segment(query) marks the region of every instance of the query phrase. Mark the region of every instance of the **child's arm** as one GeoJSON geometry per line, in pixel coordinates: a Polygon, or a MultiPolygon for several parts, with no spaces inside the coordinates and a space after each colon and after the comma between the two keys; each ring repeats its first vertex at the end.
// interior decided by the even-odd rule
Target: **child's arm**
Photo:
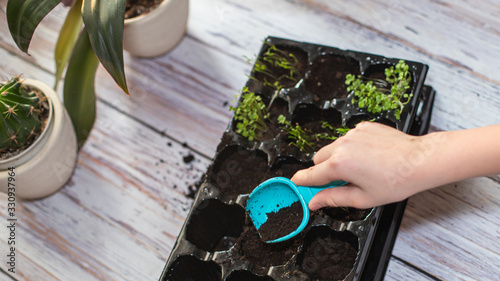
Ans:
{"type": "Polygon", "coordinates": [[[350,185],[325,190],[319,193],[311,200],[309,206],[312,211],[327,206],[349,206],[359,208],[368,208],[402,200],[416,193],[452,182],[472,177],[500,174],[500,125],[457,131],[439,132],[417,137],[408,135],[390,127],[372,122],[363,122],[339,139],[318,151],[314,158],[315,166],[297,172],[291,179],[298,185],[322,185],[334,180],[346,180],[350,185]]]}

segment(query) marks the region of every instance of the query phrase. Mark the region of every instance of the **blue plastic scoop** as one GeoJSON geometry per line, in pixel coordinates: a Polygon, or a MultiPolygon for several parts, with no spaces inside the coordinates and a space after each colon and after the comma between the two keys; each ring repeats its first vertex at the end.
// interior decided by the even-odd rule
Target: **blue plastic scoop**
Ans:
{"type": "Polygon", "coordinates": [[[335,181],[323,186],[306,187],[304,186],[296,186],[290,179],[282,177],[275,177],[265,181],[255,188],[249,196],[246,203],[246,210],[258,231],[263,224],[268,220],[268,214],[277,212],[284,208],[290,207],[294,203],[299,201],[302,207],[302,220],[299,226],[292,232],[276,239],[265,241],[268,243],[273,243],[285,241],[295,236],[305,228],[309,220],[309,210],[308,205],[313,196],[320,191],[327,188],[331,188],[341,186],[348,183],[344,181],[335,181]]]}

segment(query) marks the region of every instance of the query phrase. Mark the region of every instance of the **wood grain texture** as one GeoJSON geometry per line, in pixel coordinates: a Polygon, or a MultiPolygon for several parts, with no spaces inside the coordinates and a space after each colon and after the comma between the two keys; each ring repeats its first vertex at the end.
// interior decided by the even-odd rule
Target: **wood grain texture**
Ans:
{"type": "MultiPolygon", "coordinates": [[[[98,114],[95,127],[79,158],[78,166],[70,183],[54,196],[38,201],[21,203],[18,212],[19,272],[11,276],[19,280],[157,280],[193,201],[185,195],[206,169],[231,116],[228,106],[244,84],[251,67],[244,56],[251,57],[258,51],[264,38],[270,35],[424,62],[431,67],[426,81],[438,91],[432,118],[432,130],[453,130],[500,123],[500,38],[499,5],[494,1],[402,1],[254,0],[190,0],[190,16],[187,35],[171,53],[152,59],[138,59],[125,54],[125,64],[131,96],[125,96],[101,67],[97,75],[98,114]],[[182,157],[192,154],[196,160],[186,165],[182,157]]],[[[500,224],[500,183],[488,178],[476,178],[418,194],[410,199],[394,250],[385,280],[498,280],[500,224]]],[[[29,57],[17,50],[8,32],[5,19],[6,0],[0,0],[0,63],[2,77],[23,72],[25,77],[37,78],[53,86],[53,52],[58,32],[67,10],[58,6],[36,30],[29,57]]],[[[0,198],[0,216],[6,222],[6,199],[3,194],[0,198]]],[[[0,245],[5,249],[7,236],[5,227],[0,227],[0,245]]],[[[0,273],[0,280],[10,280],[7,275],[0,273]]],[[[5,256],[0,266],[6,272],[5,256]]]]}
{"type": "MultiPolygon", "coordinates": [[[[149,279],[159,275],[191,204],[191,199],[186,198],[187,187],[199,180],[209,161],[198,156],[189,164],[183,163],[183,157],[192,153],[181,145],[171,141],[131,120],[127,120],[110,129],[105,123],[97,122],[91,137],[93,143],[80,153],[79,165],[70,183],[56,195],[40,201],[22,203],[18,214],[19,252],[30,258],[26,260],[20,258],[19,264],[23,269],[38,268],[48,276],[39,280],[102,280],[120,280],[125,277],[131,280],[141,280],[147,275],[149,279]],[[131,133],[139,137],[144,146],[137,146],[136,139],[125,137],[131,133]],[[102,147],[115,147],[104,151],[102,147]]],[[[104,117],[122,121],[126,116],[112,116],[119,113],[105,106],[98,106],[104,117]]],[[[30,270],[23,271],[21,276],[26,280],[37,280],[42,273],[30,270]]]]}
{"type": "Polygon", "coordinates": [[[383,280],[390,281],[399,281],[403,280],[408,281],[432,281],[436,280],[436,277],[431,275],[428,273],[420,271],[410,266],[409,267],[407,262],[403,262],[399,259],[393,257],[390,261],[387,269],[385,279],[383,280]]]}
{"type": "Polygon", "coordinates": [[[396,243],[393,254],[415,265],[424,270],[444,279],[467,280],[498,280],[500,276],[498,269],[500,262],[500,246],[497,242],[500,237],[500,186],[497,182],[487,178],[476,178],[448,185],[416,195],[410,198],[396,243]]]}
{"type": "MultiPolygon", "coordinates": [[[[43,200],[20,203],[17,213],[19,222],[18,233],[18,247],[20,270],[14,277],[20,280],[122,280],[126,278],[130,280],[154,279],[158,277],[192,202],[186,195],[190,192],[189,187],[195,184],[207,168],[209,161],[180,144],[147,127],[103,103],[98,103],[99,117],[88,144],[80,154],[78,167],[70,183],[58,193],[43,200]],[[184,163],[184,156],[194,155],[195,161],[184,163]]],[[[29,64],[0,50],[0,54],[5,57],[3,69],[7,71],[13,70],[12,66],[26,66],[26,76],[36,75],[49,77],[48,73],[35,68],[31,69],[29,64]]],[[[6,218],[6,197],[2,194],[1,215],[6,218]]],[[[5,246],[7,235],[2,227],[1,242],[5,246]]]]}

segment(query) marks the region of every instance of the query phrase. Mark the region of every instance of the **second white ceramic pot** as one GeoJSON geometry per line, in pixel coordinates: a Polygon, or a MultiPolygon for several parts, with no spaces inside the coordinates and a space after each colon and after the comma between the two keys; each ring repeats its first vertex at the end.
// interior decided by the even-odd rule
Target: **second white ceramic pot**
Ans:
{"type": "Polygon", "coordinates": [[[164,0],[157,8],[146,14],[133,18],[125,20],[124,27],[123,44],[123,48],[131,54],[140,57],[155,57],[166,53],[175,47],[183,37],[186,31],[189,9],[189,0],[164,0]]]}

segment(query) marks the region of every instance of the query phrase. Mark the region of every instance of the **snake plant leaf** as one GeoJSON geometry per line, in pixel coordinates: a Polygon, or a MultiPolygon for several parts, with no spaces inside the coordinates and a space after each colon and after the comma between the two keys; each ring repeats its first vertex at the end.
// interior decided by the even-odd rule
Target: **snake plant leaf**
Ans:
{"type": "Polygon", "coordinates": [[[67,64],[74,46],[79,35],[81,30],[83,21],[82,22],[81,10],[82,0],[77,0],[73,5],[68,13],[64,23],[60,31],[58,40],[55,49],[55,59],[56,67],[55,82],[54,89],[57,89],[58,83],[67,64]]]}
{"type": "Polygon", "coordinates": [[[94,123],[96,111],[96,106],[94,84],[96,71],[99,64],[99,61],[92,48],[86,28],[84,28],[80,34],[76,43],[67,68],[63,92],[65,106],[70,116],[75,129],[79,148],[82,147],[90,132],[94,123]]]}
{"type": "Polygon", "coordinates": [[[90,41],[95,53],[104,67],[113,78],[118,85],[128,94],[124,68],[123,55],[123,31],[126,0],[84,0],[82,10],[83,21],[88,31],[90,41]]]}
{"type": "Polygon", "coordinates": [[[9,0],[7,6],[7,11],[6,11],[9,30],[16,44],[23,52],[27,52],[33,35],[36,28],[42,20],[53,8],[59,4],[62,0],[9,0]]]}

